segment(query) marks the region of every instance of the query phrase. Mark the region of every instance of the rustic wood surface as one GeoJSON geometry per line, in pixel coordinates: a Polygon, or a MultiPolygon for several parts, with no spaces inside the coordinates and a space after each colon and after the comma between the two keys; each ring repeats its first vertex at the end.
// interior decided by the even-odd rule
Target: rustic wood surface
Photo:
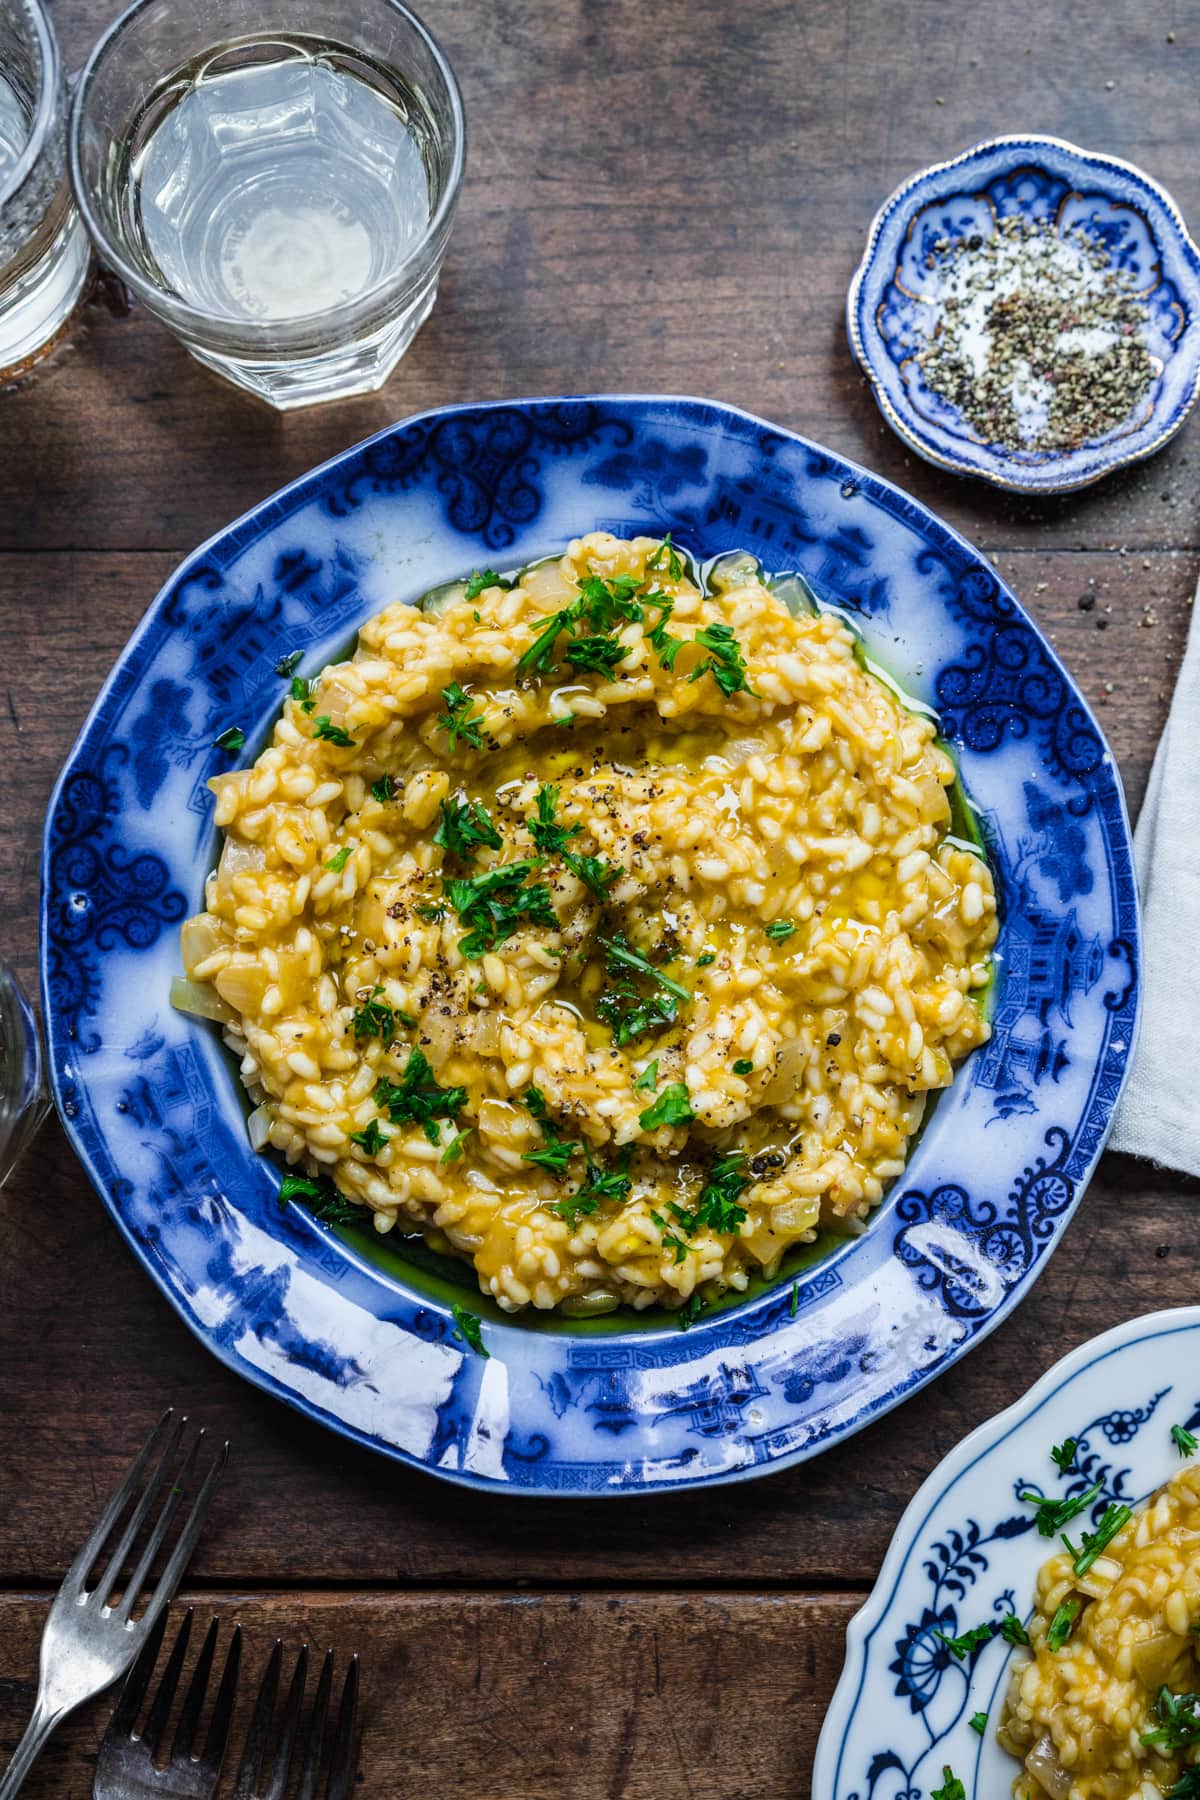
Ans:
{"type": "MultiPolygon", "coordinates": [[[[1131,158],[1167,184],[1190,219],[1200,220],[1194,101],[1200,89],[1200,11],[1180,0],[1092,6],[1023,0],[987,7],[918,0],[431,0],[426,12],[463,80],[471,162],[438,310],[381,395],[282,421],[218,386],[148,319],[93,312],[74,346],[29,389],[0,403],[0,944],[33,977],[39,834],[53,780],[112,660],[178,557],[286,479],[407,412],[450,400],[595,389],[695,392],[736,403],[806,433],[900,482],[986,548],[1046,628],[1100,710],[1136,810],[1178,666],[1200,559],[1195,424],[1154,461],[1074,498],[1023,502],[927,469],[886,431],[844,346],[843,297],[873,211],[900,178],[993,132],[1040,128],[1131,158]]],[[[783,1800],[806,1794],[819,1724],[840,1667],[844,1632],[914,1488],[965,1430],[1010,1402],[1063,1351],[1131,1314],[1196,1298],[1198,1185],[1110,1155],[1044,1278],[988,1347],[875,1428],[810,1465],[735,1489],[641,1502],[508,1503],[443,1487],[349,1448],[236,1380],[197,1344],[132,1261],[54,1124],[0,1201],[0,1755],[14,1744],[31,1700],[38,1632],[51,1593],[104,1492],[166,1400],[235,1442],[229,1475],[189,1578],[198,1608],[243,1620],[256,1658],[276,1635],[361,1651],[364,1661],[363,1797],[477,1795],[483,1800],[783,1800]]],[[[27,1786],[30,1797],[86,1797],[106,1707],[83,1711],[27,1786]]],[[[50,0],[69,61],[76,65],[114,10],[100,0],[50,0]]]]}

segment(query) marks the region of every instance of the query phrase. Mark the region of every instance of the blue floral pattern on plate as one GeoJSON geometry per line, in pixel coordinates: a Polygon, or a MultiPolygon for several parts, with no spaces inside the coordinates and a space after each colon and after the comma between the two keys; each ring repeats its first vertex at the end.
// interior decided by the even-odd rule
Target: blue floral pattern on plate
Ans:
{"type": "Polygon", "coordinates": [[[993,1740],[1005,1691],[1009,1646],[997,1635],[957,1660],[943,1642],[1014,1613],[1024,1621],[1031,1611],[1037,1571],[1056,1546],[1034,1530],[1034,1508],[1019,1497],[1034,1490],[1059,1500],[1100,1488],[1079,1527],[1091,1528],[1113,1501],[1137,1507],[1182,1466],[1169,1429],[1200,1424],[1200,1307],[1134,1319],[1070,1354],[1011,1409],[978,1429],[951,1453],[920,1490],[903,1516],[872,1596],[849,1628],[846,1667],[821,1733],[812,1788],[814,1800],[921,1800],[943,1784],[943,1769],[950,1765],[972,1795],[1006,1795],[1019,1767],[993,1740]],[[1054,1467],[1049,1450],[1071,1438],[1078,1440],[1074,1460],[1065,1473],[1054,1467]],[[989,1714],[989,1728],[981,1738],[969,1721],[980,1711],[989,1714]]]}
{"type": "Polygon", "coordinates": [[[987,140],[951,161],[922,170],[893,193],[875,218],[846,302],[850,342],[887,420],[920,455],[940,466],[1006,487],[1048,492],[1080,487],[1161,447],[1184,423],[1200,389],[1200,252],[1167,192],[1132,165],[1047,137],[1015,136],[987,140]],[[1002,222],[1015,217],[1051,225],[1062,237],[1080,227],[1106,248],[1112,265],[1132,280],[1132,291],[1149,309],[1144,341],[1157,371],[1148,399],[1126,419],[1103,435],[1072,449],[1012,450],[985,441],[952,403],[926,385],[917,359],[942,318],[937,243],[976,236],[991,237],[1002,222]]]}
{"type": "Polygon", "coordinates": [[[363,1443],[457,1481],[510,1491],[612,1494],[742,1478],[812,1455],[882,1413],[955,1361],[1015,1304],[1061,1233],[1098,1157],[1132,1049],[1137,1011],[1138,916],[1127,823],[1117,771],[1081,695],[998,575],[960,538],[897,489],[805,441],[728,407],[688,399],[599,397],[450,408],[401,423],[281,491],[189,557],[162,590],[114,670],[61,776],[46,825],[43,880],[43,990],[54,1092],[75,1144],[122,1232],[188,1324],[225,1361],[269,1391],[363,1443]],[[169,1007],[181,917],[198,907],[216,846],[207,778],[230,763],[213,739],[240,724],[249,761],[267,739],[285,689],[274,663],[297,649],[307,674],[343,652],[366,616],[484,563],[516,567],[593,528],[672,533],[700,556],[747,548],[771,571],[798,570],[823,604],[840,608],[907,691],[940,710],[989,842],[1003,907],[995,1036],[939,1101],[908,1166],[867,1232],[789,1282],[701,1320],[690,1330],[546,1331],[486,1316],[487,1360],[468,1352],[445,1305],[378,1266],[299,1208],[278,1206],[279,1169],[249,1151],[239,1090],[215,1031],[169,1007]]]}

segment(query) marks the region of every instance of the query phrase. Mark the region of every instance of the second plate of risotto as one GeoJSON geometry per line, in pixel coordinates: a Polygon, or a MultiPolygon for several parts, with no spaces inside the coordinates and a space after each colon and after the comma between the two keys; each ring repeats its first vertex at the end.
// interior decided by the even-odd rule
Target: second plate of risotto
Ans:
{"type": "Polygon", "coordinates": [[[398,426],[287,490],[192,557],[159,597],[103,694],[58,787],[47,835],[44,995],[62,1113],[119,1223],[196,1331],[252,1378],[368,1443],[460,1480],[534,1490],[613,1492],[733,1478],[806,1455],[862,1424],[956,1358],[1011,1306],[1070,1215],[1098,1153],[1133,1044],[1137,911],[1119,780],[1086,706],[1012,596],[964,543],[885,484],[745,415],[698,402],[604,399],[452,409],[398,426]]]}

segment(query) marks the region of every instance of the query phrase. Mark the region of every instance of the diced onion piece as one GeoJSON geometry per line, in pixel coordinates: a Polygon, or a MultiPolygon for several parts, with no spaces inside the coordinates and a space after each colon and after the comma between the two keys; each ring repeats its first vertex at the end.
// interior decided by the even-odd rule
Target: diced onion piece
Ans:
{"type": "Polygon", "coordinates": [[[1134,1648],[1132,1652],[1132,1661],[1137,1678],[1147,1688],[1156,1691],[1166,1684],[1183,1646],[1179,1637],[1170,1633],[1161,1633],[1134,1648]]]}
{"type": "Polygon", "coordinates": [[[771,591],[788,609],[795,616],[814,615],[818,610],[816,599],[810,587],[799,574],[792,574],[770,583],[771,591]]]}
{"type": "Polygon", "coordinates": [[[1051,1737],[1047,1732],[1028,1753],[1024,1762],[1025,1769],[1052,1800],[1067,1800],[1071,1785],[1071,1779],[1059,1760],[1051,1737]]]}
{"type": "Polygon", "coordinates": [[[252,1148],[256,1151],[261,1151],[269,1141],[269,1134],[273,1116],[270,1107],[264,1104],[256,1108],[247,1118],[247,1132],[252,1148]]]}
{"type": "Polygon", "coordinates": [[[433,617],[466,599],[466,583],[460,579],[433,587],[424,594],[419,603],[419,610],[433,617]]]}
{"type": "Polygon", "coordinates": [[[616,1311],[620,1303],[617,1295],[601,1290],[595,1290],[588,1293],[570,1296],[563,1300],[559,1309],[564,1316],[580,1318],[596,1317],[616,1311]]]}
{"type": "Polygon", "coordinates": [[[172,979],[169,996],[171,1005],[180,1012],[225,1024],[235,1022],[238,1015],[208,983],[196,983],[183,976],[177,976],[172,979]]]}
{"type": "Polygon", "coordinates": [[[716,561],[709,572],[709,587],[720,594],[761,580],[762,570],[758,560],[748,553],[737,551],[723,556],[716,561]]]}

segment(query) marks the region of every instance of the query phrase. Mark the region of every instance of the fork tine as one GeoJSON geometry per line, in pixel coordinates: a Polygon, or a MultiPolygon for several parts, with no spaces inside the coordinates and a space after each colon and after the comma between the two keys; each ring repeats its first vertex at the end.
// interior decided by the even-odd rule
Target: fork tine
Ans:
{"type": "Polygon", "coordinates": [[[167,1440],[151,1476],[94,1591],[100,1605],[105,1605],[116,1583],[125,1560],[158,1494],[164,1477],[178,1450],[187,1422],[186,1416],[179,1420],[174,1431],[167,1440]]]}
{"type": "Polygon", "coordinates": [[[166,1667],[160,1679],[142,1737],[149,1748],[152,1758],[157,1756],[165,1733],[167,1721],[187,1650],[193,1618],[193,1610],[190,1606],[184,1616],[166,1667]]]}
{"type": "Polygon", "coordinates": [[[193,1443],[181,1467],[170,1480],[167,1492],[157,1519],[125,1588],[120,1604],[115,1610],[122,1622],[128,1621],[158,1551],[183,1498],[186,1487],[192,1476],[204,1435],[203,1430],[193,1443]]]}
{"type": "MultiPolygon", "coordinates": [[[[316,1785],[323,1746],[332,1680],[333,1651],[326,1652],[314,1702],[295,1800],[315,1800],[316,1785]]],[[[271,1793],[266,1800],[283,1800],[283,1790],[281,1786],[277,1794],[271,1793]]]]}
{"type": "Polygon", "coordinates": [[[106,1732],[105,1743],[131,1737],[160,1650],[167,1623],[167,1614],[165,1610],[155,1623],[126,1679],[106,1732]]]}
{"type": "Polygon", "coordinates": [[[199,1717],[206,1692],[215,1651],[219,1625],[218,1619],[213,1617],[194,1669],[180,1711],[172,1744],[171,1757],[172,1762],[192,1758],[194,1741],[197,1735],[199,1717]]]}
{"type": "Polygon", "coordinates": [[[290,1686],[270,1781],[262,1800],[283,1800],[286,1784],[290,1769],[307,1679],[308,1649],[305,1644],[299,1652],[290,1686]]]}
{"type": "Polygon", "coordinates": [[[109,1498],[96,1526],[70,1565],[63,1583],[64,1590],[79,1591],[84,1577],[101,1552],[115,1522],[135,1491],[141,1476],[172,1416],[174,1409],[168,1408],[162,1415],[133,1460],[125,1477],[109,1498]]]}
{"type": "Polygon", "coordinates": [[[240,1624],[236,1625],[234,1631],[200,1760],[202,1768],[218,1777],[223,1763],[235,1704],[240,1665],[242,1634],[240,1624]]]}
{"type": "Polygon", "coordinates": [[[351,1657],[344,1683],[336,1723],[331,1754],[326,1800],[347,1800],[353,1777],[354,1738],[356,1721],[359,1673],[359,1659],[355,1654],[351,1657]]]}
{"type": "MultiPolygon", "coordinates": [[[[169,1603],[186,1568],[203,1525],[212,1493],[223,1473],[228,1457],[229,1445],[226,1441],[209,1469],[193,1504],[191,1512],[155,1589],[142,1620],[143,1624],[169,1603]]],[[[183,1483],[191,1468],[190,1458],[188,1464],[164,1513],[142,1559],[146,1570],[163,1539],[176,1507],[183,1496],[183,1483]]]]}
{"type": "Polygon", "coordinates": [[[248,1730],[242,1758],[238,1769],[233,1800],[254,1800],[274,1708],[283,1653],[282,1641],[277,1639],[265,1670],[248,1730]]]}

